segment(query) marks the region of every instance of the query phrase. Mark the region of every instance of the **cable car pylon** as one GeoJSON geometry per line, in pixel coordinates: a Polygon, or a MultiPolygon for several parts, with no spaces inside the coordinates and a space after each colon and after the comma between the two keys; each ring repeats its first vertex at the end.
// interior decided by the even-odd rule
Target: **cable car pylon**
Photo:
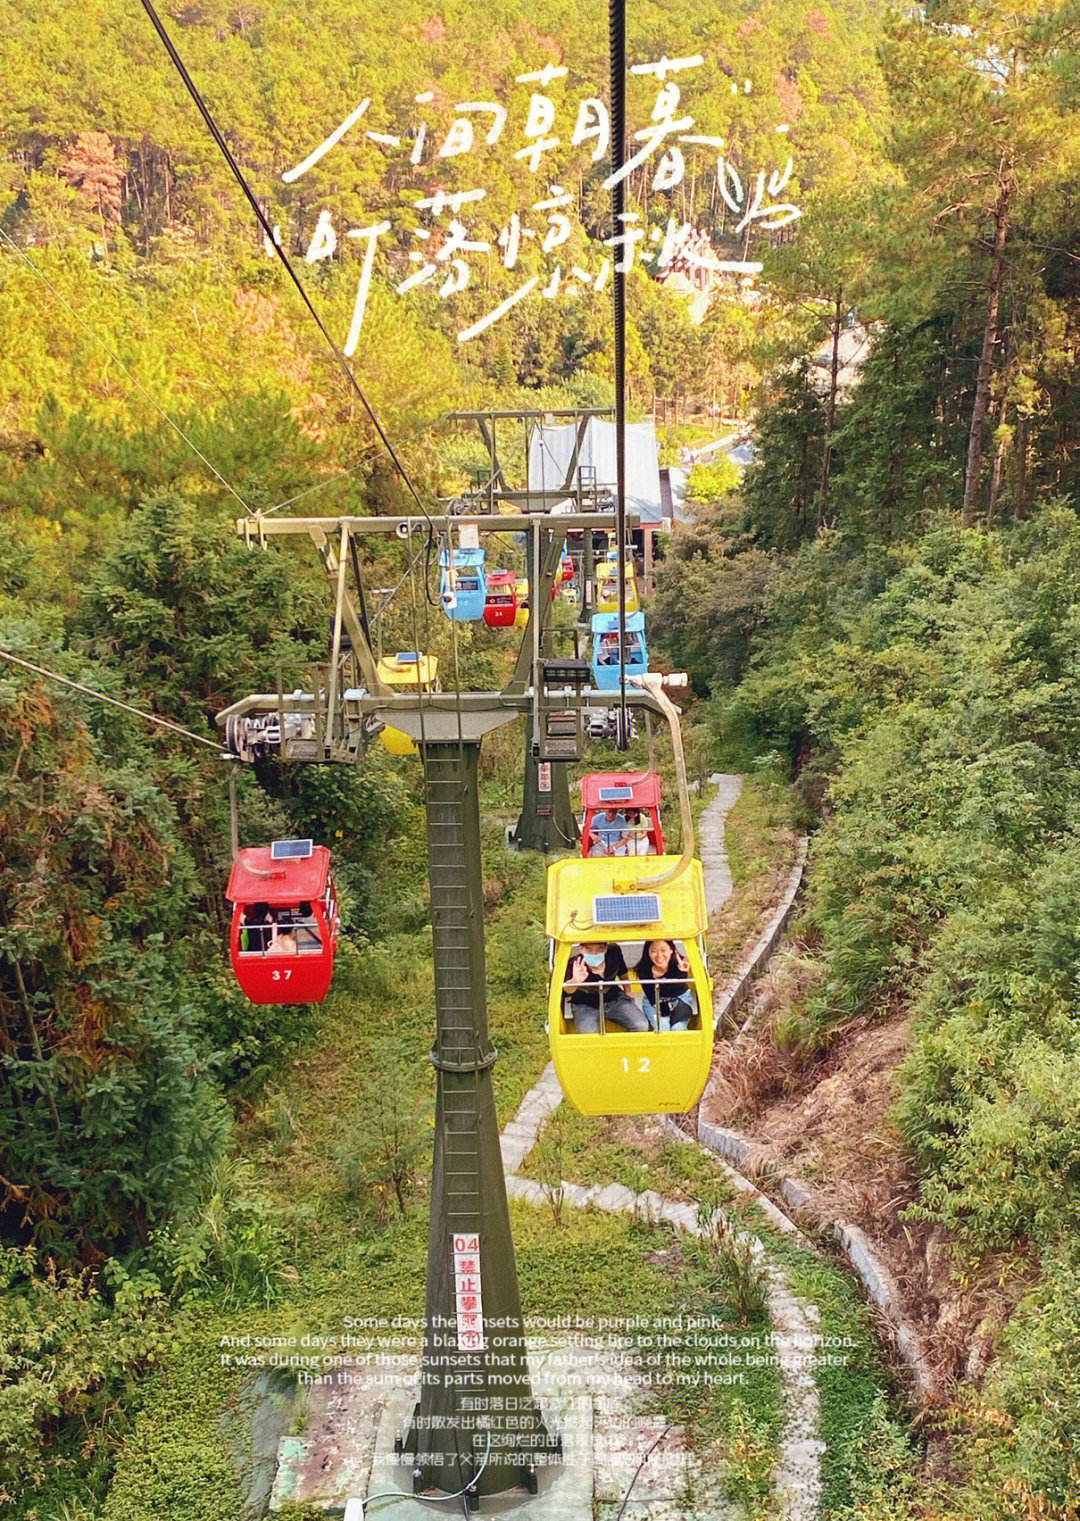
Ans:
{"type": "MultiPolygon", "coordinates": [[[[581,514],[598,503],[594,471],[580,463],[590,420],[614,416],[611,408],[517,409],[450,413],[445,421],[452,424],[473,423],[478,427],[489,457],[488,479],[476,489],[475,498],[496,521],[501,508],[549,513],[552,530],[540,529],[537,560],[531,554],[526,565],[529,608],[540,612],[538,598],[549,598],[562,567],[562,547],[569,521],[560,512],[568,504],[581,514]],[[539,472],[544,485],[511,486],[511,472],[500,457],[500,443],[522,431],[522,455],[528,463],[533,445],[544,459],[543,429],[550,420],[576,429],[568,461],[555,469],[549,460],[539,472]]],[[[540,753],[543,747],[536,713],[531,709],[525,723],[522,808],[509,837],[513,846],[546,854],[575,848],[580,834],[570,798],[567,762],[540,753]]],[[[585,623],[592,593],[593,563],[592,523],[599,529],[601,522],[593,516],[582,532],[580,620],[585,623]]],[[[546,630],[540,634],[535,651],[524,651],[530,661],[552,654],[546,630]]],[[[527,685],[531,668],[519,662],[518,675],[527,685]]]]}
{"type": "MultiPolygon", "coordinates": [[[[517,848],[535,850],[545,854],[574,848],[579,838],[579,826],[570,801],[568,766],[566,762],[540,758],[541,738],[535,712],[530,710],[526,718],[522,809],[510,839],[517,848]]],[[[540,577],[546,587],[550,577],[552,583],[561,566],[561,534],[540,529],[540,577]]],[[[551,654],[542,630],[538,641],[540,654],[551,654]]],[[[528,654],[531,671],[532,654],[525,639],[522,651],[528,654]]],[[[530,606],[539,609],[535,596],[530,596],[530,606]]]]}
{"type": "MultiPolygon", "coordinates": [[[[240,519],[237,530],[250,545],[289,535],[308,539],[321,554],[335,598],[331,663],[314,693],[255,693],[217,716],[235,760],[274,751],[283,761],[361,763],[375,732],[391,727],[416,742],[424,769],[434,961],[436,1032],[431,1058],[437,1080],[425,1314],[418,1401],[396,1445],[406,1482],[424,1499],[460,1495],[475,1509],[482,1498],[516,1490],[536,1493],[540,1468],[558,1460],[561,1438],[547,1427],[531,1387],[493,1088],[495,1053],[487,1026],[479,772],[483,735],[526,714],[534,726],[541,758],[578,759],[581,746],[581,709],[586,701],[614,707],[621,694],[582,692],[591,675],[588,661],[543,656],[545,628],[566,529],[612,531],[613,512],[563,515],[554,531],[548,513],[402,518],[240,519]],[[422,683],[392,688],[382,677],[347,586],[355,535],[447,534],[464,524],[489,533],[524,532],[533,572],[529,619],[513,676],[503,691],[425,691],[422,683]]],[[[633,691],[633,702],[660,712],[654,692],[633,691]]]]}
{"type": "Polygon", "coordinates": [[[436,1106],[425,1324],[420,1394],[412,1424],[399,1449],[414,1460],[412,1474],[415,1491],[464,1488],[477,1498],[519,1486],[536,1493],[539,1466],[560,1450],[558,1438],[548,1432],[531,1391],[492,1080],[495,1053],[487,1028],[478,768],[481,733],[465,719],[462,736],[424,744],[437,1032],[431,1059],[436,1071],[436,1106]],[[464,1413],[481,1410],[487,1417],[487,1431],[479,1431],[464,1413]],[[515,1410],[512,1432],[502,1410],[515,1410]],[[489,1326],[498,1327],[495,1351],[489,1326]]]}

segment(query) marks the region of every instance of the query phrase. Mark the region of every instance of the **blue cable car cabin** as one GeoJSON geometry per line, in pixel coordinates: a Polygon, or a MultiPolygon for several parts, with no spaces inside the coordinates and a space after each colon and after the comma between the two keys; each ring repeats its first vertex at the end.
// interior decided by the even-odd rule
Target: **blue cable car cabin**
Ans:
{"type": "MultiPolygon", "coordinates": [[[[619,621],[617,613],[602,612],[593,615],[591,621],[593,639],[592,666],[594,685],[597,690],[618,690],[620,682],[619,645],[619,621]]],[[[645,614],[639,611],[625,615],[625,667],[627,676],[645,674],[648,670],[648,650],[645,633],[645,614]]]]}
{"type": "Polygon", "coordinates": [[[440,556],[440,596],[444,610],[453,621],[482,620],[487,600],[487,584],[485,570],[485,552],[483,548],[459,548],[453,551],[453,566],[448,549],[444,548],[440,556]]]}

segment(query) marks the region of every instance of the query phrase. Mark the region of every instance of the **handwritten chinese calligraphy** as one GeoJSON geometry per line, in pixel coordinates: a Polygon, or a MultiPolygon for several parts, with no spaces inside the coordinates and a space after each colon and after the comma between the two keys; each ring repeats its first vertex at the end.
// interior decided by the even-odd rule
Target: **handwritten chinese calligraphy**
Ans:
{"type": "MultiPolygon", "coordinates": [[[[548,62],[542,69],[515,76],[523,98],[513,109],[495,100],[463,100],[453,105],[448,125],[433,127],[425,109],[434,101],[431,90],[413,97],[420,116],[399,130],[380,130],[370,121],[371,98],[364,97],[314,149],[281,176],[291,186],[345,146],[368,142],[392,160],[425,169],[427,194],[403,193],[409,226],[398,227],[389,213],[339,231],[330,208],[320,208],[304,254],[310,264],[341,256],[343,237],[359,247],[359,273],[344,353],[351,356],[359,342],[376,264],[386,268],[397,296],[427,285],[445,302],[478,288],[474,277],[480,260],[486,290],[491,261],[520,282],[507,294],[504,279],[492,308],[477,318],[475,293],[467,297],[472,319],[456,335],[462,344],[480,335],[534,292],[543,300],[605,289],[612,269],[625,274],[638,263],[659,279],[674,271],[692,271],[698,285],[728,274],[751,280],[763,267],[757,259],[722,259],[709,234],[669,215],[657,222],[665,203],[653,199],[648,210],[627,210],[608,237],[586,233],[579,212],[579,197],[557,182],[566,172],[567,150],[581,150],[584,172],[604,159],[611,143],[608,108],[596,94],[572,100],[565,93],[568,68],[548,62]],[[431,188],[431,169],[475,161],[475,157],[497,149],[537,184],[527,208],[485,223],[483,204],[489,192],[482,184],[431,188]]],[[[685,80],[705,62],[701,55],[665,56],[630,66],[632,75],[656,87],[648,123],[633,133],[634,152],[601,183],[606,190],[641,170],[650,195],[670,195],[686,181],[688,154],[705,149],[715,162],[715,191],[731,221],[725,235],[748,238],[753,230],[771,234],[795,221],[803,214],[790,193],[795,166],[790,152],[779,167],[743,173],[725,151],[725,138],[694,130],[696,120],[682,99],[685,80]]],[[[750,95],[752,84],[732,81],[732,94],[750,95]]]]}

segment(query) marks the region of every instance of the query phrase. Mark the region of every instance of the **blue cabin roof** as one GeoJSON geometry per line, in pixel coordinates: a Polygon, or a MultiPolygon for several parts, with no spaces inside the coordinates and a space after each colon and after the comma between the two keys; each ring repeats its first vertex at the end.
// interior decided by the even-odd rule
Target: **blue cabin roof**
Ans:
{"type": "MultiPolygon", "coordinates": [[[[617,612],[593,613],[591,620],[592,634],[619,634],[619,618],[617,612]]],[[[627,613],[625,617],[625,629],[627,633],[645,633],[645,615],[641,610],[627,613]]]]}
{"type": "MultiPolygon", "coordinates": [[[[456,548],[453,555],[454,567],[457,571],[471,567],[483,568],[485,563],[485,549],[481,548],[456,548]]],[[[440,562],[442,567],[448,569],[450,565],[450,557],[448,549],[442,548],[440,562]]]]}

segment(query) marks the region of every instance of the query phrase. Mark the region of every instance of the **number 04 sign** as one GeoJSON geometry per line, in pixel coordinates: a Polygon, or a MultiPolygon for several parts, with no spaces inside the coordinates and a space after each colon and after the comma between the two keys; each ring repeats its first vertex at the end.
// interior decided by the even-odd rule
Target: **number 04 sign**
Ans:
{"type": "Polygon", "coordinates": [[[455,1290],[458,1348],[463,1351],[479,1351],[485,1348],[481,1288],[479,1233],[452,1233],[451,1243],[455,1290]]]}

